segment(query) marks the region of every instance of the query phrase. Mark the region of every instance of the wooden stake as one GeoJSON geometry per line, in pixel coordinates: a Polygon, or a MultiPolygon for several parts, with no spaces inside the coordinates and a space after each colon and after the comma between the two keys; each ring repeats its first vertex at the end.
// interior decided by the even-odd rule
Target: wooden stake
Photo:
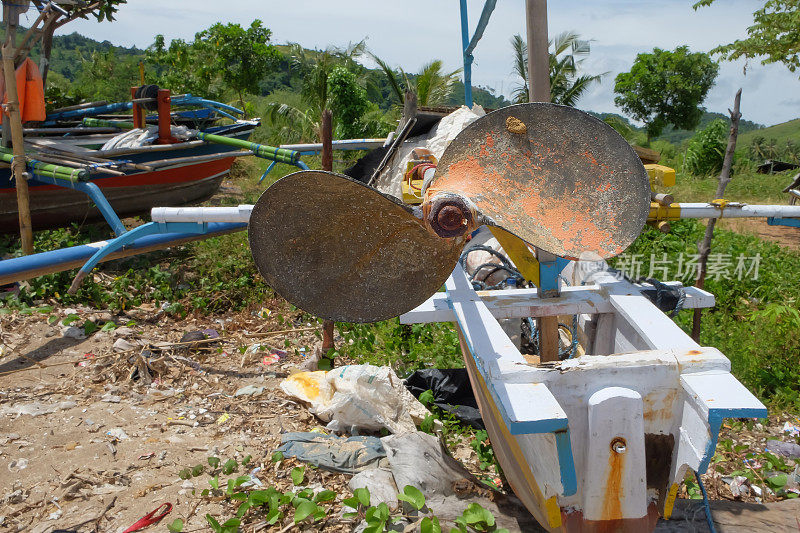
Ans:
{"type": "MultiPolygon", "coordinates": [[[[327,109],[323,111],[321,119],[321,133],[322,151],[321,155],[322,163],[322,170],[328,171],[332,171],[332,112],[327,109]]],[[[326,357],[331,351],[335,349],[333,337],[334,337],[334,322],[329,320],[323,320],[323,334],[321,352],[322,357],[326,357]]]]}
{"type": "Polygon", "coordinates": [[[526,8],[527,14],[528,68],[529,90],[529,102],[551,102],[549,71],[549,47],[547,21],[547,0],[527,0],[526,8]]]}
{"type": "MultiPolygon", "coordinates": [[[[738,134],[739,121],[741,117],[740,104],[742,90],[740,87],[735,96],[733,110],[728,109],[731,119],[730,133],[717,188],[715,199],[722,199],[726,188],[731,179],[731,171],[738,134]]],[[[713,218],[708,221],[703,240],[698,243],[699,259],[698,273],[695,286],[703,289],[707,270],[707,262],[710,252],[714,230],[717,219],[713,218]]],[[[695,342],[699,342],[702,310],[696,307],[693,314],[692,338],[695,342]]],[[[724,209],[720,212],[720,217],[724,214],[724,209]]]]}
{"type": "MultiPolygon", "coordinates": [[[[551,102],[550,88],[549,50],[547,19],[547,0],[526,0],[527,27],[529,98],[529,102],[551,102]]],[[[541,362],[557,361],[559,357],[558,328],[558,316],[554,317],[542,317],[537,319],[537,327],[539,331],[539,354],[541,362]]],[[[556,260],[553,255],[537,249],[537,258],[540,262],[544,260],[556,260]]],[[[542,297],[549,296],[542,291],[542,297]]]]}
{"type": "Polygon", "coordinates": [[[5,120],[3,122],[3,143],[7,145],[8,141],[7,133],[10,129],[14,158],[11,169],[15,182],[21,241],[23,253],[28,255],[33,253],[33,240],[27,179],[25,175],[26,167],[22,126],[14,65],[15,50],[14,45],[16,34],[16,25],[18,18],[18,11],[4,4],[4,16],[7,34],[2,50],[3,67],[7,99],[5,120]]]}

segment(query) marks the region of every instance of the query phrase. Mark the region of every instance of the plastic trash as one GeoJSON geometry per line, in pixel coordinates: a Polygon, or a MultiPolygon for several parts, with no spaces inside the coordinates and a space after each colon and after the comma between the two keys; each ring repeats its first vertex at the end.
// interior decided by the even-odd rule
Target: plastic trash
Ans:
{"type": "Polygon", "coordinates": [[[793,436],[797,436],[800,435],[800,427],[787,421],[785,423],[783,427],[783,431],[784,433],[788,433],[793,436]]]}
{"type": "Polygon", "coordinates": [[[375,506],[381,503],[385,503],[391,508],[396,508],[398,504],[397,494],[398,490],[391,471],[381,468],[372,468],[363,471],[352,477],[348,483],[348,487],[354,491],[359,488],[368,488],[370,495],[370,504],[375,506]]]}
{"type": "Polygon", "coordinates": [[[766,444],[765,451],[777,455],[794,459],[800,458],[800,445],[793,442],[786,442],[775,440],[769,440],[766,444]]]}
{"type": "Polygon", "coordinates": [[[121,427],[113,428],[106,432],[106,434],[113,439],[119,441],[126,440],[130,438],[126,433],[121,427]]]}
{"type": "Polygon", "coordinates": [[[326,372],[303,372],[292,375],[281,383],[282,391],[311,405],[309,411],[327,423],[327,429],[339,432],[351,432],[355,429],[377,431],[384,428],[395,434],[416,431],[416,424],[421,423],[429,413],[406,388],[391,368],[371,365],[348,365],[326,372]]]}
{"type": "Polygon", "coordinates": [[[380,439],[368,436],[356,436],[345,438],[313,432],[289,432],[281,435],[281,446],[277,449],[287,456],[292,456],[301,461],[323,468],[339,472],[354,473],[373,467],[386,453],[380,439]]]}
{"type": "Polygon", "coordinates": [[[219,338],[219,333],[214,329],[207,329],[187,332],[184,334],[179,342],[183,343],[186,342],[191,342],[202,341],[202,340],[219,338]]]}
{"type": "Polygon", "coordinates": [[[10,407],[4,407],[0,408],[0,414],[9,414],[18,416],[25,415],[29,415],[34,417],[53,413],[57,411],[69,409],[78,405],[75,401],[68,400],[63,402],[47,404],[43,402],[35,401],[28,403],[17,403],[10,407]]]}
{"type": "Polygon", "coordinates": [[[252,385],[247,385],[238,389],[234,395],[235,397],[244,396],[256,396],[262,394],[266,388],[263,386],[258,386],[250,384],[252,385]]]}
{"type": "Polygon", "coordinates": [[[426,369],[416,371],[405,380],[405,387],[417,398],[427,390],[431,390],[434,397],[433,403],[442,410],[451,413],[460,420],[478,429],[484,429],[482,419],[469,379],[466,369],[426,369]]]}

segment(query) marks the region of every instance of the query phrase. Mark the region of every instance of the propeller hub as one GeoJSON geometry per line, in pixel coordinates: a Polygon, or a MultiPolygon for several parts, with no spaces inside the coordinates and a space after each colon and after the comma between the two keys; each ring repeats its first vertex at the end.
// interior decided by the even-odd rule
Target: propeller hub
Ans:
{"type": "Polygon", "coordinates": [[[473,220],[471,211],[466,204],[463,199],[456,196],[449,196],[445,198],[435,199],[432,203],[428,218],[428,223],[437,235],[443,238],[453,238],[464,234],[472,224],[473,220]]]}

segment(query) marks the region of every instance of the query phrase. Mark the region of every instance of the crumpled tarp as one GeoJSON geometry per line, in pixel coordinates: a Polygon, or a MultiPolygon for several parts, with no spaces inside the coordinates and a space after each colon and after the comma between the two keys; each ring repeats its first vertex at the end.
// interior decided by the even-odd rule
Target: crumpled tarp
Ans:
{"type": "Polygon", "coordinates": [[[427,369],[419,370],[410,375],[405,381],[406,388],[417,398],[427,390],[431,390],[434,397],[433,403],[442,410],[451,413],[460,420],[478,429],[484,429],[482,418],[470,382],[466,369],[427,369]]]}
{"type": "Polygon", "coordinates": [[[375,463],[387,455],[380,438],[368,436],[353,436],[347,438],[313,432],[289,432],[281,435],[281,446],[277,449],[287,456],[297,457],[301,461],[323,468],[339,472],[352,473],[375,467],[375,463]]]}

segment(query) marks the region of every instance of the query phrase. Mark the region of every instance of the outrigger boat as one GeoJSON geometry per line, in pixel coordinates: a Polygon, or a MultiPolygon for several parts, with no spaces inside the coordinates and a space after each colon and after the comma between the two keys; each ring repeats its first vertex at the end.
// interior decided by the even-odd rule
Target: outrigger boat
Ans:
{"type": "MultiPolygon", "coordinates": [[[[152,144],[105,149],[126,125],[133,127],[133,122],[91,118],[111,110],[135,108],[133,118],[138,129],[146,125],[141,118],[137,121],[136,116],[145,110],[138,108],[142,100],[52,113],[41,127],[27,129],[25,139],[31,173],[29,184],[30,211],[33,229],[41,229],[64,226],[72,222],[89,222],[103,219],[111,211],[118,218],[146,213],[156,205],[171,204],[182,205],[204,201],[216,192],[237,156],[250,155],[247,140],[260,121],[237,118],[230,113],[241,115],[241,111],[230,106],[185,95],[170,99],[167,91],[165,106],[154,120],[168,123],[159,127],[159,135],[152,144]],[[198,132],[241,142],[236,145],[205,142],[194,135],[189,139],[178,140],[173,137],[169,125],[177,122],[198,123],[205,127],[198,132]],[[199,113],[193,110],[173,114],[168,106],[173,102],[184,105],[203,105],[199,113]],[[231,124],[213,125],[221,117],[220,112],[233,119],[231,124]],[[83,120],[78,127],[70,123],[76,118],[83,120]]],[[[17,202],[11,169],[0,169],[0,233],[18,232],[17,202]]],[[[115,220],[111,226],[116,230],[120,229],[115,220]]],[[[8,160],[11,150],[3,154],[8,160]]]]}

